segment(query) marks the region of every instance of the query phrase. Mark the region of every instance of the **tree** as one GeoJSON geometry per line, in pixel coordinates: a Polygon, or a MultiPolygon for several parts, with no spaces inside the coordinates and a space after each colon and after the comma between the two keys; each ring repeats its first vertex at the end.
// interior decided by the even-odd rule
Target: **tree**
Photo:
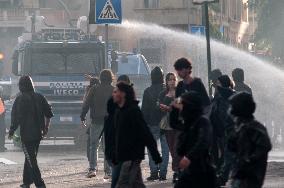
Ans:
{"type": "Polygon", "coordinates": [[[283,20],[284,18],[283,9],[284,5],[284,1],[280,0],[250,0],[250,1],[253,7],[254,5],[257,12],[257,16],[258,26],[256,32],[256,42],[259,44],[265,44],[269,47],[271,44],[273,56],[278,57],[280,57],[283,61],[284,59],[284,47],[283,49],[284,39],[283,32],[284,28],[284,24],[283,20]]]}

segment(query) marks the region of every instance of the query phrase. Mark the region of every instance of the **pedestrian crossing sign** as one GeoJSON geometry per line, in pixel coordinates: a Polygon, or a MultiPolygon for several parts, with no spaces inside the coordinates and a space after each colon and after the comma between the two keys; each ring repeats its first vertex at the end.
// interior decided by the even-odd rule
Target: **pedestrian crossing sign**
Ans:
{"type": "Polygon", "coordinates": [[[90,24],[116,24],[121,23],[122,19],[121,6],[121,0],[91,0],[90,7],[90,17],[89,15],[90,24]]]}

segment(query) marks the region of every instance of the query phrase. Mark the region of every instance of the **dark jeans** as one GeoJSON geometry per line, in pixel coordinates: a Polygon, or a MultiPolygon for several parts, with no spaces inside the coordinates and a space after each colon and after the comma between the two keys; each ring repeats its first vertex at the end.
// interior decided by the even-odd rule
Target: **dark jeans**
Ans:
{"type": "Polygon", "coordinates": [[[31,185],[33,182],[36,186],[37,187],[45,187],[45,184],[42,178],[41,177],[41,173],[38,166],[37,161],[37,155],[40,142],[41,141],[35,141],[33,142],[23,142],[22,145],[23,150],[25,155],[25,159],[23,177],[23,183],[26,185],[31,185]]]}
{"type": "Polygon", "coordinates": [[[117,183],[116,188],[145,188],[145,186],[143,182],[142,173],[140,163],[141,165],[141,161],[139,160],[135,160],[137,161],[127,161],[123,162],[121,167],[119,179],[117,183]]]}
{"type": "Polygon", "coordinates": [[[165,134],[161,134],[161,131],[159,126],[152,126],[151,125],[150,130],[153,136],[157,143],[158,143],[158,140],[160,140],[162,157],[163,162],[159,165],[156,165],[150,154],[149,150],[148,149],[149,163],[151,173],[151,175],[158,175],[159,172],[160,177],[166,178],[169,159],[169,149],[166,138],[165,134]]]}
{"type": "Polygon", "coordinates": [[[225,184],[229,179],[230,174],[234,167],[235,163],[234,164],[235,158],[235,157],[234,153],[230,152],[227,147],[226,147],[224,151],[224,162],[219,172],[219,175],[221,179],[225,184]]]}
{"type": "Polygon", "coordinates": [[[117,164],[113,166],[112,167],[112,175],[111,188],[115,188],[119,179],[121,169],[122,165],[122,163],[118,163],[120,164],[117,164]]]}
{"type": "Polygon", "coordinates": [[[177,150],[178,138],[180,134],[180,132],[176,130],[164,130],[165,134],[169,148],[172,158],[172,169],[174,172],[178,172],[179,170],[179,163],[181,159],[181,157],[177,154],[177,150]]]}
{"type": "Polygon", "coordinates": [[[231,187],[234,188],[260,188],[262,187],[262,183],[258,182],[259,181],[255,181],[248,179],[241,179],[243,180],[238,179],[234,179],[232,182],[232,183],[231,187]]]}
{"type": "MultiPolygon", "coordinates": [[[[213,167],[212,168],[208,167],[208,169],[204,171],[205,170],[201,170],[205,167],[197,166],[192,168],[191,165],[190,167],[181,172],[179,178],[178,182],[176,183],[174,187],[177,188],[216,188],[215,173],[213,167]]],[[[190,164],[193,165],[195,164],[190,164]]]]}

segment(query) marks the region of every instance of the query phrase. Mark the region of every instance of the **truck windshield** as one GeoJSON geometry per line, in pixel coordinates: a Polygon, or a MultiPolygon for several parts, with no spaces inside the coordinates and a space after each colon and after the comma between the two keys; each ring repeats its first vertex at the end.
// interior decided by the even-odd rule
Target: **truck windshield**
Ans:
{"type": "Polygon", "coordinates": [[[100,62],[99,59],[99,55],[95,53],[85,53],[81,52],[79,53],[66,54],[60,53],[33,53],[32,58],[32,74],[79,74],[94,73],[96,74],[101,68],[100,62]]]}
{"type": "Polygon", "coordinates": [[[118,70],[117,74],[120,75],[124,74],[131,75],[147,75],[149,74],[147,70],[146,64],[145,64],[143,59],[138,55],[128,55],[124,57],[123,56],[119,56],[118,59],[118,70]]]}

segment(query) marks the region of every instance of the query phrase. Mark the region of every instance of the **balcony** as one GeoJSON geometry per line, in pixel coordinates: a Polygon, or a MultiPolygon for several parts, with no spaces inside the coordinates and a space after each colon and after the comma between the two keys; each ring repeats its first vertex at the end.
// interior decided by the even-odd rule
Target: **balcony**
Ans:
{"type": "Polygon", "coordinates": [[[16,9],[0,9],[0,28],[4,28],[19,27],[24,27],[25,25],[26,16],[30,13],[26,10],[24,9],[20,9],[14,8],[16,9]]]}

